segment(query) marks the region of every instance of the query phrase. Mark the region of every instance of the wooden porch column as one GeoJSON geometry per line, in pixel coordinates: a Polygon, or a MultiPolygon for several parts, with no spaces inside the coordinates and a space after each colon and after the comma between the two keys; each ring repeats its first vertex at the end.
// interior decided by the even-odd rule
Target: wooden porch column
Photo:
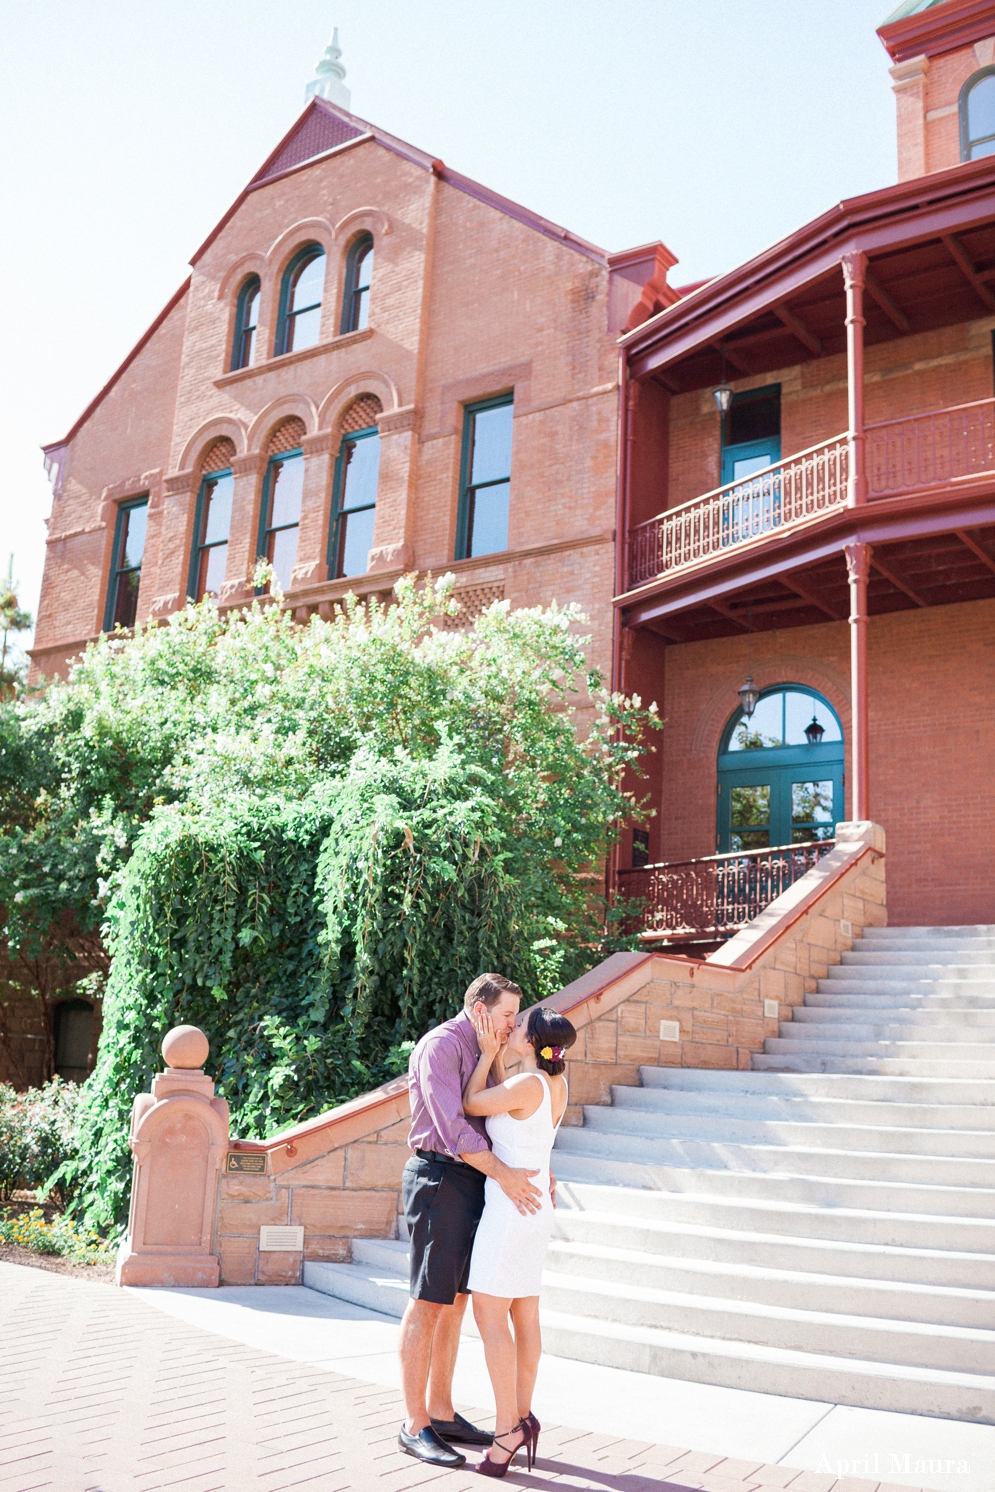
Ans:
{"type": "Polygon", "coordinates": [[[851,820],[860,822],[869,820],[868,774],[869,770],[867,657],[867,587],[872,553],[870,544],[855,542],[844,546],[850,588],[851,714],[851,820]]]}
{"type": "Polygon", "coordinates": [[[849,454],[848,505],[860,505],[866,501],[864,412],[864,327],[863,302],[867,257],[861,250],[842,256],[842,265],[846,294],[849,454]]]}

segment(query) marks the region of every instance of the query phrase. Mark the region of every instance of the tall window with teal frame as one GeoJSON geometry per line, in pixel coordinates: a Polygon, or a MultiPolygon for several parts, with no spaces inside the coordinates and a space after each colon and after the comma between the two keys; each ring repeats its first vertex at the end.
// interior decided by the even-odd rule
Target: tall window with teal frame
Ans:
{"type": "Polygon", "coordinates": [[[965,161],[995,154],[995,67],[990,66],[977,72],[967,79],[961,91],[959,102],[961,145],[961,160],[965,161]]]}
{"type": "Polygon", "coordinates": [[[146,535],[148,500],[146,496],[121,504],[118,508],[114,536],[110,580],[105,608],[104,631],[110,631],[117,627],[129,629],[135,625],[139,587],[146,535]]]}
{"type": "Polygon", "coordinates": [[[254,356],[261,288],[261,282],[256,274],[245,281],[239,293],[236,306],[235,333],[230,367],[232,371],[252,366],[254,356]]]}
{"type": "Polygon", "coordinates": [[[372,546],[377,491],[380,445],[378,427],[372,427],[351,433],[343,439],[336,464],[333,493],[333,514],[328,555],[329,579],[366,574],[369,551],[372,546]]]}
{"type": "Polygon", "coordinates": [[[367,233],[359,236],[350,247],[346,261],[341,327],[342,334],[365,329],[368,323],[368,312],[374,260],[374,240],[372,234],[367,233]]]}
{"type": "Polygon", "coordinates": [[[207,595],[219,597],[225,574],[234,485],[233,473],[229,469],[207,473],[201,483],[195,517],[194,543],[188,582],[188,594],[198,601],[207,595]]]}
{"type": "Polygon", "coordinates": [[[309,348],[318,344],[320,333],[321,309],[326,265],[324,249],[318,243],[311,243],[299,249],[288,265],[281,284],[275,355],[280,355],[309,348]]]}
{"type": "Polygon", "coordinates": [[[503,551],[507,549],[512,445],[513,395],[507,394],[467,406],[464,411],[456,558],[461,559],[503,551]]]}
{"type": "Polygon", "coordinates": [[[272,456],[268,462],[264,483],[258,551],[273,567],[280,587],[285,593],[291,589],[292,571],[296,560],[303,488],[304,466],[303,452],[299,449],[272,456]]]}

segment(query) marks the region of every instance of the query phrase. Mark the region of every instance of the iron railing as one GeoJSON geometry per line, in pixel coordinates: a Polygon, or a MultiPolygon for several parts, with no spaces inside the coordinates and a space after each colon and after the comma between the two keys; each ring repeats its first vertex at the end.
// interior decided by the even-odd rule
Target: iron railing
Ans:
{"type": "Polygon", "coordinates": [[[661,514],[630,531],[628,542],[628,584],[631,589],[657,576],[717,554],[776,529],[782,529],[845,504],[849,466],[847,437],[844,433],[747,477],[737,480],[661,514]]]}
{"type": "Polygon", "coordinates": [[[649,934],[683,936],[695,934],[725,937],[754,918],[834,848],[834,839],[723,854],[683,862],[663,863],[618,871],[618,893],[622,899],[642,899],[643,905],[634,928],[649,934]]]}
{"type": "Polygon", "coordinates": [[[919,415],[866,425],[866,452],[865,463],[869,498],[885,497],[995,471],[995,399],[990,398],[919,415]]]}

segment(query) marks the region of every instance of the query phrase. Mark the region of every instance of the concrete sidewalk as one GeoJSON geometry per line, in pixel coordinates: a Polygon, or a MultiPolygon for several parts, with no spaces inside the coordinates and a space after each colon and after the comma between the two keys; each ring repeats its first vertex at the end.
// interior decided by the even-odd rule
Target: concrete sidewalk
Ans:
{"type": "MultiPolygon", "coordinates": [[[[307,1487],[319,1492],[407,1489],[438,1482],[445,1492],[468,1492],[479,1484],[470,1466],[456,1473],[435,1473],[397,1452],[395,1437],[401,1413],[392,1360],[397,1323],[300,1288],[193,1291],[127,1291],[14,1265],[0,1263],[0,1492],[148,1492],[175,1487],[187,1492],[246,1492],[307,1487]]],[[[701,1387],[548,1359],[535,1408],[544,1422],[539,1463],[530,1476],[518,1469],[507,1480],[511,1486],[588,1488],[590,1492],[674,1492],[685,1487],[727,1492],[789,1488],[794,1492],[886,1492],[901,1485],[965,1492],[989,1492],[995,1460],[995,1430],[895,1415],[878,1454],[910,1456],[910,1471],[929,1440],[934,1464],[956,1443],[971,1467],[956,1476],[895,1474],[889,1463],[865,1477],[844,1450],[857,1443],[841,1421],[838,1446],[845,1467],[806,1471],[797,1453],[835,1414],[860,1415],[792,1400],[774,1401],[770,1417],[795,1444],[776,1465],[739,1444],[763,1437],[766,1396],[708,1389],[723,1400],[700,1399],[701,1387]],[[687,1448],[694,1403],[714,1413],[705,1453],[687,1448]],[[638,1421],[658,1429],[636,1437],[627,1426],[638,1421]],[[732,1435],[741,1447],[737,1455],[717,1444],[732,1435]],[[582,1428],[561,1428],[548,1422],[557,1417],[582,1428]]],[[[467,1410],[488,1402],[476,1342],[466,1342],[461,1359],[460,1392],[467,1410]]]]}

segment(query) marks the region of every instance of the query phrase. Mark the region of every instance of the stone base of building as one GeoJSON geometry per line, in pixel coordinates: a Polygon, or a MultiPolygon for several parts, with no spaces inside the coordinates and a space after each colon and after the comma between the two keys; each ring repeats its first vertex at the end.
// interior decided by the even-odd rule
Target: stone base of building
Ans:
{"type": "Polygon", "coordinates": [[[120,1286],[217,1288],[220,1281],[220,1266],[218,1257],[213,1255],[157,1254],[138,1254],[123,1246],[118,1256],[116,1268],[116,1284],[120,1286]]]}

